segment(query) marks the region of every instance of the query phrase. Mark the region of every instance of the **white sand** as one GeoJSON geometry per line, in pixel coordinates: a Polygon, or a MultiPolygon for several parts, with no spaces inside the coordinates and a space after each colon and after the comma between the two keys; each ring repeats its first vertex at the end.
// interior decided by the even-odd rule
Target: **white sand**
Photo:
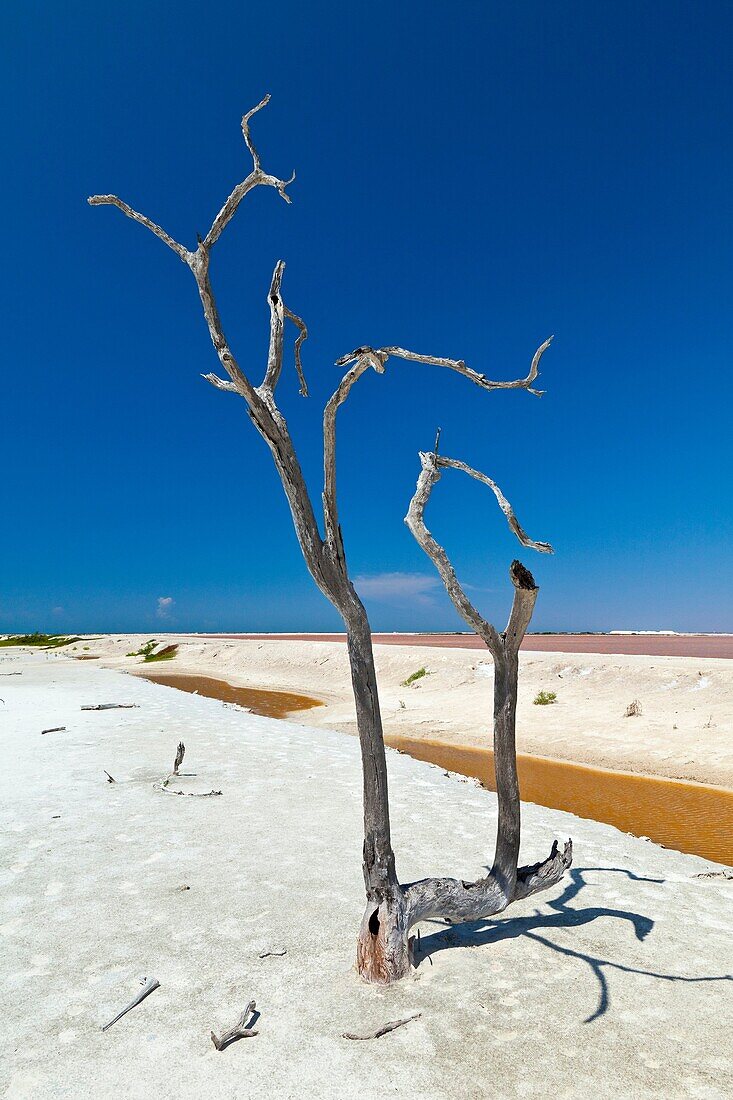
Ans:
{"type": "MultiPolygon", "coordinates": [[[[603,767],[733,787],[733,661],[724,659],[528,653],[522,654],[518,716],[518,750],[603,767]],[[536,707],[532,702],[540,690],[555,691],[557,704],[536,707]],[[637,698],[643,709],[640,717],[624,718],[626,707],[637,698]]],[[[181,643],[178,658],[164,664],[146,666],[123,654],[137,649],[147,636],[107,637],[84,642],[90,655],[103,654],[101,664],[137,671],[185,672],[213,676],[238,685],[302,692],[322,698],[328,706],[302,713],[297,719],[305,724],[356,732],[345,645],[332,642],[205,640],[159,635],[181,643]]],[[[492,700],[492,665],[488,654],[473,650],[377,645],[375,651],[385,732],[484,746],[488,742],[492,700]],[[422,666],[431,674],[404,688],[401,683],[422,666]]]]}
{"type": "MultiPolygon", "coordinates": [[[[351,967],[362,906],[358,743],[337,733],[254,717],[224,704],[167,689],[54,654],[6,653],[0,654],[0,673],[23,672],[0,680],[2,847],[0,889],[0,1020],[0,1080],[9,1098],[161,1097],[302,1100],[392,1095],[424,1100],[441,1097],[726,1098],[732,1093],[731,981],[712,980],[733,970],[733,882],[695,876],[718,868],[698,858],[666,851],[602,825],[534,806],[524,806],[523,858],[543,857],[553,837],[574,837],[577,864],[567,882],[469,930],[422,926],[423,959],[414,976],[386,990],[361,985],[351,967]],[[196,789],[222,788],[222,797],[202,799],[167,796],[152,787],[171,762],[179,737],[188,746],[184,770],[196,771],[196,789]],[[261,1011],[258,1036],[216,1053],[208,1032],[230,1025],[251,997],[261,1011]],[[143,974],[157,977],[162,987],[105,1034],[99,1028],[129,1000],[143,974]],[[350,1043],[341,1032],[366,1030],[416,1011],[422,1018],[375,1042],[350,1043]],[[137,701],[135,710],[80,712],[82,703],[137,701]],[[261,950],[285,945],[285,957],[258,959],[261,950]],[[41,728],[59,725],[67,731],[41,736],[41,728]]],[[[429,874],[478,875],[491,857],[495,820],[494,795],[430,766],[389,752],[394,839],[402,879],[429,874]]]]}

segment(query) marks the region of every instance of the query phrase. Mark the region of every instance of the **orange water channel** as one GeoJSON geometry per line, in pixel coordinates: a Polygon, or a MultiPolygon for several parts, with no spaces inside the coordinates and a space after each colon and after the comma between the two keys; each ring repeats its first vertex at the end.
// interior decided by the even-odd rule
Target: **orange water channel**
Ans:
{"type": "Polygon", "coordinates": [[[261,716],[282,719],[296,712],[323,705],[321,701],[313,697],[287,692],[236,687],[223,680],[195,675],[183,675],[157,672],[146,674],[144,678],[156,683],[202,696],[240,705],[261,716]]]}
{"type": "MultiPolygon", "coordinates": [[[[517,754],[521,799],[606,823],[637,836],[644,836],[664,846],[727,864],[733,863],[733,790],[686,781],[637,775],[527,754],[517,754]]],[[[145,677],[160,684],[245,706],[254,713],[275,718],[283,718],[323,704],[317,699],[299,694],[234,687],[224,681],[207,677],[157,673],[145,677]]],[[[442,741],[392,734],[385,737],[386,744],[419,759],[479,780],[488,789],[495,790],[493,752],[485,747],[455,745],[442,741]]]]}

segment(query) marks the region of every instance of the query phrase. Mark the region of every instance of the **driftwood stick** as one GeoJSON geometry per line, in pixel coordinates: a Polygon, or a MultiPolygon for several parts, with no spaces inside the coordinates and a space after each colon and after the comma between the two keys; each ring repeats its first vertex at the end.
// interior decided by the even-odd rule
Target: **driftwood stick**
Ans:
{"type": "Polygon", "coordinates": [[[120,703],[104,703],[106,704],[86,705],[81,705],[81,711],[104,711],[114,709],[135,709],[139,707],[139,704],[129,703],[124,704],[120,703]]]}
{"type": "Polygon", "coordinates": [[[360,1035],[348,1032],[343,1032],[343,1037],[347,1039],[360,1041],[378,1038],[420,1017],[422,1013],[417,1013],[408,1017],[394,1021],[391,1021],[374,1031],[367,1034],[360,1035]]]}
{"type": "Polygon", "coordinates": [[[50,733],[55,732],[65,731],[66,727],[63,726],[59,727],[54,727],[45,729],[40,732],[43,735],[50,733]]]}
{"type": "Polygon", "coordinates": [[[278,957],[286,955],[288,949],[284,948],[278,948],[274,949],[266,950],[260,953],[258,957],[262,959],[273,956],[277,956],[278,957]]]}
{"type": "Polygon", "coordinates": [[[144,978],[140,980],[143,987],[130,1003],[125,1007],[107,1024],[102,1027],[103,1032],[107,1030],[133,1008],[135,1007],[151,993],[161,985],[155,978],[144,978]]]}
{"type": "Polygon", "coordinates": [[[227,1046],[241,1038],[246,1038],[254,1036],[259,1032],[255,1029],[245,1027],[246,1023],[249,1017],[255,1013],[256,1004],[253,1000],[248,1003],[237,1022],[233,1027],[222,1032],[221,1036],[217,1037],[215,1033],[211,1031],[211,1038],[214,1045],[218,1051],[223,1051],[227,1046]]]}
{"type": "Polygon", "coordinates": [[[105,774],[107,778],[108,783],[112,783],[112,784],[116,783],[116,780],[112,777],[110,773],[103,769],[105,774]]]}
{"type": "Polygon", "coordinates": [[[179,742],[177,748],[176,756],[174,762],[173,770],[166,778],[155,784],[155,788],[165,793],[176,795],[195,797],[203,797],[220,796],[223,792],[220,790],[213,790],[206,792],[188,792],[180,790],[174,790],[169,787],[171,780],[175,778],[179,778],[179,769],[185,754],[185,746],[183,742],[179,742]]]}

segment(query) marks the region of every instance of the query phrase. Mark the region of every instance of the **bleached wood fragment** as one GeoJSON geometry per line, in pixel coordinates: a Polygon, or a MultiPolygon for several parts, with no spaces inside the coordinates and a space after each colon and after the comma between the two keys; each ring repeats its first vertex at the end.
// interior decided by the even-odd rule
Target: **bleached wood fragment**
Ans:
{"type": "Polygon", "coordinates": [[[254,1000],[248,1003],[237,1022],[233,1027],[226,1030],[219,1037],[211,1030],[211,1038],[214,1045],[218,1051],[223,1051],[227,1046],[241,1038],[245,1038],[252,1037],[258,1034],[257,1030],[245,1026],[251,1015],[255,1013],[256,1004],[254,1000]]]}
{"type": "Polygon", "coordinates": [[[151,993],[161,985],[155,978],[149,978],[143,977],[140,982],[143,987],[137,995],[107,1024],[102,1027],[103,1032],[107,1030],[122,1018],[128,1012],[139,1004],[151,993]]]}

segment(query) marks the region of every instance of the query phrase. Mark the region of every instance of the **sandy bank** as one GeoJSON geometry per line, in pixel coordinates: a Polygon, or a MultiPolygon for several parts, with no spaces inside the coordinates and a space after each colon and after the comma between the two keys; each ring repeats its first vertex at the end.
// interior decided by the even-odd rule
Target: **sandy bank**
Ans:
{"type": "MultiPolygon", "coordinates": [[[[733,787],[733,663],[725,659],[582,654],[522,653],[518,715],[518,751],[631,772],[733,787]],[[541,707],[532,703],[541,690],[557,692],[557,704],[541,707]],[[642,715],[625,719],[625,709],[634,698],[641,702],[642,715]]],[[[275,640],[193,639],[189,636],[159,635],[180,642],[178,657],[162,665],[143,666],[140,660],[123,656],[148,639],[143,636],[106,636],[79,645],[75,655],[100,655],[100,663],[138,673],[150,669],[213,676],[243,686],[278,689],[319,696],[327,705],[301,714],[297,719],[308,725],[356,732],[346,648],[338,642],[275,640]]],[[[492,666],[488,654],[469,650],[377,645],[375,650],[384,725],[388,734],[437,739],[463,745],[486,745],[492,704],[492,666]],[[406,688],[404,681],[421,666],[430,673],[406,688]]]]}
{"type": "MultiPolygon", "coordinates": [[[[577,859],[569,881],[496,919],[461,930],[428,923],[422,927],[423,958],[413,977],[385,991],[363,986],[351,970],[355,932],[362,908],[359,762],[357,741],[333,732],[273,721],[60,656],[3,654],[0,671],[22,671],[2,681],[0,719],[6,765],[0,773],[2,866],[0,1079],[10,1098],[97,1097],[347,1098],[372,1094],[431,1100],[439,1096],[726,1097],[731,1091],[730,981],[733,883],[697,875],[718,868],[560,812],[524,806],[523,859],[545,854],[553,836],[574,838],[577,859]],[[206,799],[167,797],[152,786],[166,771],[179,737],[187,743],[186,767],[199,789],[222,788],[222,797],[206,799]],[[217,1054],[208,1032],[231,1023],[251,997],[260,1008],[259,1035],[217,1054]],[[157,977],[162,987],[105,1034],[99,1028],[131,997],[142,974],[157,977]],[[420,1019],[374,1043],[352,1043],[341,1036],[419,1011],[420,1019]],[[139,704],[132,711],[80,712],[80,705],[117,700],[139,704]],[[273,946],[288,948],[283,957],[258,958],[273,946]],[[58,725],[67,730],[41,737],[40,729],[58,725]]],[[[406,880],[428,873],[477,876],[492,854],[496,802],[489,792],[404,756],[388,753],[399,874],[406,880]]]]}

